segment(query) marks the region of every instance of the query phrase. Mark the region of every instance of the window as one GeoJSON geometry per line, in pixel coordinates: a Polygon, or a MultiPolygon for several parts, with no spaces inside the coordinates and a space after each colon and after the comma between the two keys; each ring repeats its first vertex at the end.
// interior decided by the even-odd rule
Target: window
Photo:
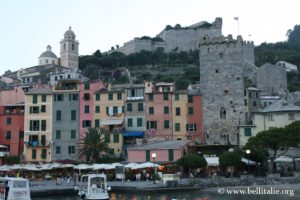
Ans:
{"type": "Polygon", "coordinates": [[[46,112],[46,105],[42,105],[41,108],[41,112],[44,113],[46,112]]]}
{"type": "Polygon", "coordinates": [[[69,101],[78,101],[78,94],[69,94],[69,101]]]}
{"type": "Polygon", "coordinates": [[[24,137],[24,131],[20,131],[19,134],[19,139],[23,139],[24,137]]]}
{"type": "Polygon", "coordinates": [[[56,154],[60,154],[61,152],[61,147],[60,146],[56,146],[56,154]]]}
{"type": "Polygon", "coordinates": [[[6,139],[9,140],[11,139],[11,131],[7,131],[6,134],[6,139]]]}
{"type": "Polygon", "coordinates": [[[47,157],[47,149],[42,149],[41,159],[42,157],[42,159],[46,159],[47,157]]]}
{"type": "Polygon", "coordinates": [[[248,136],[247,137],[251,136],[251,128],[244,128],[244,136],[248,136]]]}
{"type": "Polygon", "coordinates": [[[196,128],[196,124],[186,124],[186,131],[191,132],[193,132],[197,130],[196,128]]]}
{"type": "Polygon", "coordinates": [[[189,115],[193,115],[194,113],[193,107],[188,107],[188,113],[189,115]]]}
{"type": "Polygon", "coordinates": [[[144,111],[143,103],[138,103],[138,111],[144,111]]]}
{"type": "Polygon", "coordinates": [[[32,113],[36,114],[39,113],[39,107],[37,106],[32,106],[31,105],[30,110],[31,115],[32,113]]]}
{"type": "Polygon", "coordinates": [[[32,159],[36,159],[37,150],[36,149],[32,149],[32,159]]]}
{"type": "Polygon", "coordinates": [[[100,106],[95,106],[95,113],[100,113],[100,106]]]}
{"type": "Polygon", "coordinates": [[[96,101],[100,101],[100,94],[96,94],[96,101]]]}
{"type": "Polygon", "coordinates": [[[47,100],[46,96],[47,95],[42,95],[42,102],[46,102],[46,98],[47,100]]]}
{"type": "Polygon", "coordinates": [[[30,131],[39,131],[39,120],[30,120],[30,131]]]}
{"type": "Polygon", "coordinates": [[[95,119],[95,127],[98,128],[100,127],[100,123],[99,119],[95,119]]]}
{"type": "Polygon", "coordinates": [[[83,128],[90,127],[91,127],[91,121],[89,120],[83,120],[82,122],[82,126],[83,128]]]}
{"type": "Polygon", "coordinates": [[[71,120],[76,120],[76,110],[71,110],[71,120]]]}
{"type": "Polygon", "coordinates": [[[164,108],[164,114],[169,114],[169,108],[170,107],[166,106],[164,108]]]}
{"type": "Polygon", "coordinates": [[[118,107],[117,106],[113,106],[113,114],[117,114],[118,112],[118,107]]]}
{"type": "Polygon", "coordinates": [[[175,100],[178,101],[179,99],[179,94],[175,94],[175,100]]]}
{"type": "Polygon", "coordinates": [[[132,122],[132,118],[128,118],[127,121],[127,125],[128,127],[132,127],[133,126],[132,122]]]}
{"type": "Polygon", "coordinates": [[[146,161],[149,162],[150,160],[150,150],[146,150],[145,154],[146,152],[146,161]]]}
{"type": "Polygon", "coordinates": [[[105,143],[110,143],[110,134],[105,134],[105,143]]]}
{"type": "Polygon", "coordinates": [[[66,50],[66,44],[64,42],[63,48],[64,46],[64,50],[66,50]]]}
{"type": "Polygon", "coordinates": [[[244,90],[244,96],[246,97],[247,96],[247,92],[245,88],[244,90]]]}
{"type": "Polygon", "coordinates": [[[84,98],[83,96],[84,100],[90,100],[90,94],[88,93],[84,93],[84,98]]]}
{"type": "Polygon", "coordinates": [[[109,93],[108,96],[108,100],[113,100],[113,93],[109,93]]]}
{"type": "Polygon", "coordinates": [[[45,146],[46,144],[46,135],[41,135],[41,145],[45,146]]]}
{"type": "Polygon", "coordinates": [[[9,125],[13,124],[12,123],[12,118],[10,117],[9,116],[6,120],[6,124],[9,125]]]}
{"type": "Polygon", "coordinates": [[[252,92],[249,92],[248,94],[249,98],[252,98],[252,92]]]}
{"type": "Polygon", "coordinates": [[[173,161],[174,159],[174,150],[173,149],[169,149],[168,152],[169,161],[173,161]]]}
{"type": "Polygon", "coordinates": [[[90,112],[89,105],[85,105],[84,108],[84,113],[89,113],[90,112]]]}
{"type": "Polygon", "coordinates": [[[253,101],[253,106],[256,107],[257,105],[256,101],[253,101]]]}
{"type": "Polygon", "coordinates": [[[143,119],[141,118],[137,118],[137,127],[142,127],[143,125],[143,119]]]}
{"type": "Polygon", "coordinates": [[[132,103],[127,103],[127,111],[130,112],[132,111],[132,103]]]}
{"type": "Polygon", "coordinates": [[[56,120],[59,121],[61,120],[61,110],[57,110],[56,113],[56,120]]]}
{"type": "Polygon", "coordinates": [[[179,107],[176,107],[176,116],[180,116],[180,112],[181,114],[180,109],[179,107]]]}
{"type": "Polygon", "coordinates": [[[157,127],[157,121],[147,121],[147,129],[156,129],[157,127]]]}
{"type": "Polygon", "coordinates": [[[46,131],[46,120],[41,120],[41,131],[46,131]]]}
{"type": "Polygon", "coordinates": [[[244,99],[244,105],[247,106],[248,105],[247,100],[248,99],[244,99]]]}
{"type": "Polygon", "coordinates": [[[288,119],[291,120],[295,120],[294,113],[289,113],[288,115],[288,119]]]}
{"type": "Polygon", "coordinates": [[[72,50],[76,49],[75,48],[74,44],[72,42],[72,50]]]}
{"type": "Polygon", "coordinates": [[[163,96],[164,101],[165,100],[169,100],[169,96],[168,93],[164,93],[163,96]]]}
{"type": "Polygon", "coordinates": [[[71,134],[70,138],[72,139],[76,139],[76,130],[71,130],[71,134]]]}
{"type": "Polygon", "coordinates": [[[273,121],[274,119],[273,120],[273,115],[268,115],[268,119],[269,121],[273,121]]]}
{"type": "Polygon", "coordinates": [[[85,90],[89,90],[90,88],[90,83],[89,82],[85,82],[84,84],[84,88],[85,90]]]}
{"type": "Polygon", "coordinates": [[[117,100],[122,100],[122,93],[117,93],[117,100]]]}
{"type": "Polygon", "coordinates": [[[169,128],[169,120],[164,120],[164,127],[165,129],[169,128]]]}
{"type": "Polygon", "coordinates": [[[180,123],[175,123],[175,131],[178,132],[180,131],[180,123]]]}
{"type": "Polygon", "coordinates": [[[112,155],[114,155],[114,149],[112,148],[109,149],[109,154],[112,155]]]}
{"type": "Polygon", "coordinates": [[[188,96],[188,103],[193,103],[193,96],[189,95],[188,96]]]}
{"type": "Polygon", "coordinates": [[[64,101],[64,95],[62,94],[57,94],[56,96],[56,100],[59,101],[64,101]]]}
{"type": "Polygon", "coordinates": [[[255,93],[257,100],[259,96],[258,97],[258,92],[255,93]]]}
{"type": "Polygon", "coordinates": [[[31,103],[36,104],[37,102],[37,95],[33,95],[33,102],[31,103]]]}
{"type": "Polygon", "coordinates": [[[56,137],[54,138],[58,139],[61,139],[61,131],[60,130],[56,130],[56,137]]]}
{"type": "Polygon", "coordinates": [[[75,154],[75,146],[68,146],[68,153],[71,154],[75,154]]]}
{"type": "Polygon", "coordinates": [[[226,119],[226,111],[224,107],[223,106],[220,110],[220,119],[226,119]]]}
{"type": "Polygon", "coordinates": [[[154,114],[154,107],[149,107],[149,114],[154,114]]]}
{"type": "Polygon", "coordinates": [[[118,133],[114,133],[113,140],[114,143],[119,143],[119,134],[118,133]]]}
{"type": "Polygon", "coordinates": [[[149,101],[153,101],[154,99],[154,94],[152,93],[148,95],[149,101]]]}

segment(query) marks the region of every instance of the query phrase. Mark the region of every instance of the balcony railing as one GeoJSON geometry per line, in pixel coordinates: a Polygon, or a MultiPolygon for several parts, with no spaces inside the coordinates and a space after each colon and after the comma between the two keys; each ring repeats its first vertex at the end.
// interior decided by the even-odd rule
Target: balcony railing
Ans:
{"type": "Polygon", "coordinates": [[[50,146],[50,142],[49,142],[42,140],[38,141],[40,140],[31,140],[29,141],[24,141],[24,144],[28,147],[43,147],[50,146]]]}

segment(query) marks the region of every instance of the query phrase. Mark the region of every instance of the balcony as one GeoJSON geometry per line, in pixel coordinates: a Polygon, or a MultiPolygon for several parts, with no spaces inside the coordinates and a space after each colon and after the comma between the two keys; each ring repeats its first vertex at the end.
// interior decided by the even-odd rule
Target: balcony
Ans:
{"type": "Polygon", "coordinates": [[[30,140],[28,141],[24,141],[24,143],[26,146],[27,147],[34,147],[32,148],[37,147],[45,147],[50,146],[50,142],[47,142],[47,140],[30,140]]]}
{"type": "Polygon", "coordinates": [[[108,133],[123,133],[125,129],[122,127],[118,128],[103,128],[99,129],[102,131],[100,132],[105,134],[108,133]]]}

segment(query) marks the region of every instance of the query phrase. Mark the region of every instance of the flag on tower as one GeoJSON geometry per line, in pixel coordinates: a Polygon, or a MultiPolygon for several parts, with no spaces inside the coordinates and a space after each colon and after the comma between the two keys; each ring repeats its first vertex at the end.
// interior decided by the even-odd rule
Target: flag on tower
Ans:
{"type": "Polygon", "coordinates": [[[238,21],[239,19],[239,17],[233,17],[235,18],[233,19],[238,21]]]}

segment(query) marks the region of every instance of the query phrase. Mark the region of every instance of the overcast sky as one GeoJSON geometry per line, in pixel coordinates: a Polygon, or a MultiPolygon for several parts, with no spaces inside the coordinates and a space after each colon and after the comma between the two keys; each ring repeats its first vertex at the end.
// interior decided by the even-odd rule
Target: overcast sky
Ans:
{"type": "Polygon", "coordinates": [[[233,18],[239,16],[240,34],[247,40],[253,40],[257,46],[263,42],[274,42],[286,40],[286,32],[300,22],[299,2],[295,0],[274,0],[270,1],[256,0],[84,0],[8,0],[0,0],[0,74],[7,70],[15,70],[37,65],[40,54],[45,51],[48,44],[52,46],[52,50],[59,58],[59,42],[70,25],[80,43],[79,50],[80,55],[91,54],[99,49],[103,52],[109,50],[111,46],[120,45],[136,37],[147,35],[153,37],[165,28],[168,24],[173,26],[178,23],[184,27],[201,21],[213,22],[216,17],[223,17],[223,28],[222,33],[226,35],[231,34],[236,37],[238,30],[238,23],[233,18]]]}

